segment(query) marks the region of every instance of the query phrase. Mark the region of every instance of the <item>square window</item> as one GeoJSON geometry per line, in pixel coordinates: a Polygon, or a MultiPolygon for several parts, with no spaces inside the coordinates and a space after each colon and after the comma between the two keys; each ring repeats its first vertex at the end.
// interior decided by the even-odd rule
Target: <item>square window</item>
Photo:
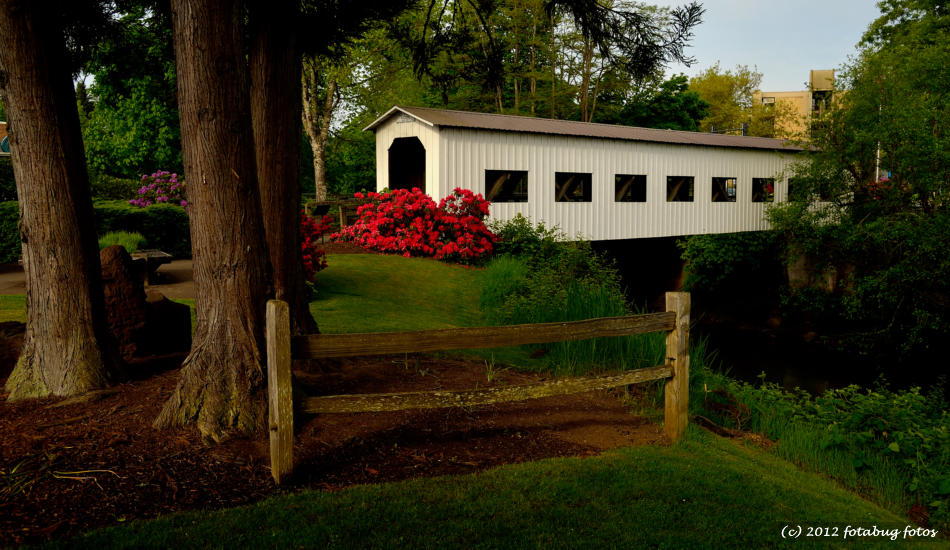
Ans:
{"type": "Polygon", "coordinates": [[[523,203],[528,202],[528,171],[485,170],[485,200],[498,203],[523,203]]]}
{"type": "Polygon", "coordinates": [[[690,176],[667,176],[667,202],[693,202],[694,181],[694,177],[690,176]]]}
{"type": "Polygon", "coordinates": [[[646,175],[623,175],[619,174],[615,176],[615,202],[646,202],[646,175]]]}
{"type": "Polygon", "coordinates": [[[752,202],[774,202],[774,178],[752,178],[752,202]]]}
{"type": "Polygon", "coordinates": [[[713,177],[712,180],[711,202],[736,202],[737,188],[737,178],[713,177]]]}
{"type": "Polygon", "coordinates": [[[555,198],[556,202],[592,202],[592,173],[577,173],[555,172],[555,198]]]}

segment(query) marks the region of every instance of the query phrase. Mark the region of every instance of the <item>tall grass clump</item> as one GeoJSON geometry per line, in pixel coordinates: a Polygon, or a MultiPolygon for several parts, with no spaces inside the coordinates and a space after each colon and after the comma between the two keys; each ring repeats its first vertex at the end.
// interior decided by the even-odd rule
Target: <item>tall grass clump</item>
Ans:
{"type": "Polygon", "coordinates": [[[113,245],[120,245],[129,253],[135,252],[145,246],[147,242],[144,236],[136,232],[123,232],[109,232],[99,238],[98,242],[100,250],[113,245]]]}
{"type": "Polygon", "coordinates": [[[950,412],[941,387],[924,394],[919,389],[893,390],[883,386],[868,390],[854,385],[813,396],[802,390],[787,391],[775,384],[765,382],[757,386],[704,372],[703,388],[691,386],[691,405],[694,411],[722,425],[759,432],[777,442],[776,451],[779,455],[812,470],[828,475],[888,508],[905,513],[914,508],[914,515],[926,515],[933,526],[946,530],[950,527],[950,412]]]}
{"type": "MultiPolygon", "coordinates": [[[[615,268],[593,251],[589,243],[581,241],[568,242],[555,230],[539,225],[535,226],[526,218],[519,216],[510,221],[496,224],[491,228],[500,238],[497,248],[501,251],[485,269],[480,303],[487,318],[492,324],[519,324],[573,321],[631,314],[615,268]]],[[[551,343],[533,347],[536,353],[548,358],[541,368],[560,374],[582,374],[607,370],[654,366],[663,362],[664,334],[657,333],[630,337],[602,338],[572,342],[551,343]]]]}

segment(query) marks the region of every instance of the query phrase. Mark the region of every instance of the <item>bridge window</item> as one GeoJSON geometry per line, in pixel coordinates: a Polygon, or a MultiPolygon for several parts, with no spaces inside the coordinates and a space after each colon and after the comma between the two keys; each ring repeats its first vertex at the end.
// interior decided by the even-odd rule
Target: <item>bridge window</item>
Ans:
{"type": "Polygon", "coordinates": [[[736,202],[737,188],[737,179],[724,177],[712,177],[712,191],[711,198],[712,202],[736,202]]]}
{"type": "Polygon", "coordinates": [[[646,175],[625,175],[619,174],[615,176],[615,202],[646,202],[646,175]]]}
{"type": "Polygon", "coordinates": [[[752,202],[773,202],[774,198],[774,178],[752,178],[752,202]]]}
{"type": "Polygon", "coordinates": [[[693,202],[694,190],[694,177],[690,176],[667,176],[667,202],[693,202]]]}
{"type": "Polygon", "coordinates": [[[488,201],[499,203],[523,203],[528,201],[528,171],[485,170],[485,196],[488,201]]]}
{"type": "Polygon", "coordinates": [[[577,173],[555,172],[555,190],[556,202],[592,202],[592,173],[577,173]]]}

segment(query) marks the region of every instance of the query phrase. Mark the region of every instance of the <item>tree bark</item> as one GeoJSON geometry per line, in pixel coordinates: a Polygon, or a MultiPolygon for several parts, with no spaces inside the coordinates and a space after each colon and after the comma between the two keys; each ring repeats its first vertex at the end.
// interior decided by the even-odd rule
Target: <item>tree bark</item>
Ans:
{"type": "Polygon", "coordinates": [[[249,62],[251,78],[250,99],[258,184],[261,201],[263,222],[271,266],[273,297],[289,304],[294,335],[318,332],[317,325],[310,312],[301,251],[300,223],[301,219],[301,191],[299,178],[301,119],[297,102],[301,79],[294,29],[297,3],[290,0],[279,0],[264,6],[255,2],[250,15],[251,41],[249,62]]]}
{"type": "Polygon", "coordinates": [[[335,75],[325,67],[321,67],[320,61],[315,57],[303,61],[303,77],[302,96],[303,112],[302,121],[312,149],[315,184],[315,201],[327,201],[326,162],[326,148],[333,112],[337,105],[337,83],[335,75]],[[326,80],[325,95],[319,94],[320,84],[319,80],[321,68],[326,72],[326,80]]]}
{"type": "Polygon", "coordinates": [[[226,0],[171,0],[184,166],[189,185],[188,190],[196,299],[197,322],[191,352],[184,361],[178,385],[154,424],[159,427],[195,422],[205,440],[220,441],[232,428],[247,434],[266,425],[261,356],[264,322],[267,253],[265,249],[251,130],[248,67],[243,46],[243,3],[226,0]]]}
{"type": "Polygon", "coordinates": [[[7,0],[0,3],[0,36],[4,37],[4,48],[0,48],[1,84],[6,105],[14,171],[19,202],[23,262],[26,279],[26,331],[21,357],[6,384],[11,400],[43,396],[76,394],[105,386],[119,365],[107,328],[98,251],[89,183],[76,103],[66,56],[64,37],[57,18],[36,2],[7,0]]]}

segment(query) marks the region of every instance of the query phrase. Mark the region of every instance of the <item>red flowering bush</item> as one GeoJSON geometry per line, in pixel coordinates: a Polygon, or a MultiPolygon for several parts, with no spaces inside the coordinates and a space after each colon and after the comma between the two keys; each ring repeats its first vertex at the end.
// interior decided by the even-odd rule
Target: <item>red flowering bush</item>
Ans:
{"type": "Polygon", "coordinates": [[[317,245],[322,236],[327,233],[333,220],[332,216],[324,216],[318,221],[310,216],[304,211],[301,216],[301,246],[306,280],[314,283],[316,273],[327,267],[326,254],[324,250],[317,245]]]}
{"type": "Polygon", "coordinates": [[[496,237],[487,228],[484,221],[489,212],[489,203],[479,194],[456,188],[451,196],[444,198],[438,205],[418,188],[410,190],[396,190],[385,193],[356,193],[354,197],[370,201],[357,209],[358,220],[330,237],[337,240],[351,241],[365,248],[408,256],[425,256],[448,261],[473,262],[491,254],[496,237]]]}

